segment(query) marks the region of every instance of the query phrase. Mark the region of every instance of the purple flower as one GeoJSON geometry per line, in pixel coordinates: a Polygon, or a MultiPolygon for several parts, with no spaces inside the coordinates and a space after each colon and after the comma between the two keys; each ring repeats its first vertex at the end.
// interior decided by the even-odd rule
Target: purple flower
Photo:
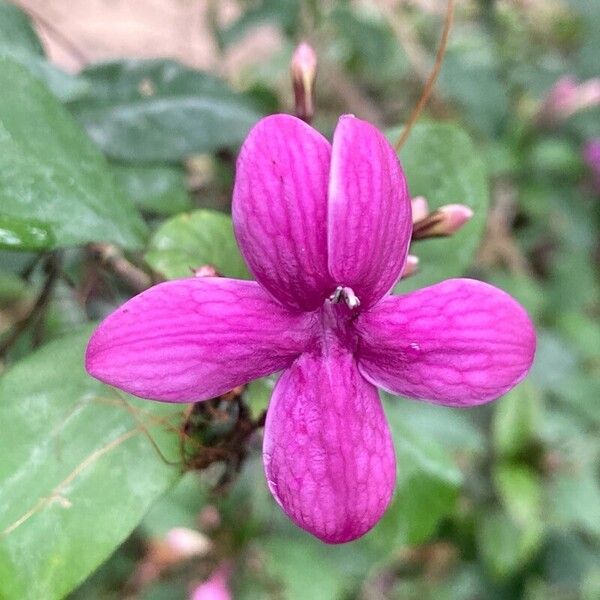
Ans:
{"type": "Polygon", "coordinates": [[[86,355],[87,370],[97,378],[138,396],[173,402],[206,401],[252,379],[283,370],[269,406],[264,435],[264,463],[268,484],[276,500],[295,523],[328,543],[346,542],[364,534],[381,518],[394,492],[396,469],[391,436],[376,388],[449,406],[467,407],[496,399],[525,378],[535,351],[535,333],[525,310],[507,294],[485,283],[467,279],[450,280],[403,296],[389,295],[405,265],[412,227],[411,204],[404,175],[395,153],[382,134],[371,125],[351,116],[341,116],[331,143],[300,119],[278,114],[259,121],[246,139],[238,160],[233,202],[233,221],[239,246],[257,282],[208,277],[164,282],[135,297],[107,318],[92,336],[86,355]]]}

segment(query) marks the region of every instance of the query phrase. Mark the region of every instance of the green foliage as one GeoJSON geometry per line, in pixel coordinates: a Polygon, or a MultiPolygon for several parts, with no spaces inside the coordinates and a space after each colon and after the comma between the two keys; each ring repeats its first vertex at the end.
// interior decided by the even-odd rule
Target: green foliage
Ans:
{"type": "MultiPolygon", "coordinates": [[[[208,263],[227,277],[250,278],[233,235],[229,210],[237,147],[261,114],[290,110],[288,56],[299,39],[311,39],[322,65],[316,85],[316,124],[330,134],[340,112],[351,112],[384,125],[405,122],[418,97],[437,48],[441,17],[413,3],[399,3],[395,16],[403,27],[393,27],[377,6],[346,1],[245,0],[232,20],[222,20],[216,2],[209,9],[215,45],[223,52],[224,70],[244,94],[220,79],[167,59],[121,60],[88,66],[77,76],[64,73],[49,61],[28,16],[11,2],[0,2],[0,599],[114,600],[126,596],[149,600],[183,598],[221,562],[232,565],[232,595],[243,600],[351,599],[372,600],[594,600],[600,596],[600,443],[600,352],[598,252],[600,204],[581,150],[589,139],[600,136],[598,106],[542,129],[535,112],[558,77],[597,78],[600,9],[587,0],[526,3],[480,1],[457,7],[450,43],[433,96],[400,153],[412,196],[425,195],[432,209],[454,202],[471,206],[475,217],[453,237],[414,242],[410,251],[420,258],[419,272],[396,286],[397,294],[467,273],[504,289],[524,305],[537,325],[538,345],[534,367],[526,381],[493,404],[463,411],[382,394],[397,453],[397,490],[382,522],[360,540],[343,546],[326,546],[292,525],[273,499],[264,480],[260,433],[245,438],[242,453],[181,477],[181,435],[185,406],[146,402],[120,393],[86,376],[82,364],[92,324],[147,285],[148,276],[170,279],[192,276],[192,269],[208,263]],[[282,38],[279,52],[231,73],[237,46],[266,24],[282,38]],[[165,539],[174,527],[186,527],[206,536],[207,554],[170,564],[165,539]],[[90,250],[105,241],[103,260],[90,250]],[[49,268],[55,258],[59,268],[53,281],[49,268]]],[[[267,409],[276,375],[248,384],[239,400],[202,404],[214,435],[201,441],[217,445],[244,409],[254,421],[267,409]]],[[[394,142],[401,128],[387,131],[394,142]]]]}
{"type": "MultiPolygon", "coordinates": [[[[473,209],[475,215],[457,234],[442,240],[425,240],[413,245],[411,251],[419,256],[420,261],[418,274],[396,285],[395,292],[401,293],[436,283],[444,279],[462,275],[470,265],[484,229],[489,195],[483,164],[472,142],[464,131],[452,124],[424,123],[416,125],[399,155],[408,180],[411,196],[425,196],[432,210],[446,204],[462,203],[473,209]]],[[[387,133],[389,140],[395,141],[401,131],[393,130],[387,133]]]]}
{"type": "Polygon", "coordinates": [[[468,111],[470,116],[469,125],[491,136],[500,130],[509,110],[509,100],[507,92],[500,75],[501,63],[490,36],[484,30],[471,28],[458,36],[454,36],[454,41],[447,53],[440,76],[440,89],[442,93],[468,111]]]}
{"type": "Polygon", "coordinates": [[[0,381],[0,422],[6,424],[0,442],[0,484],[3,491],[0,503],[0,566],[3,599],[61,599],[106,559],[139,522],[153,501],[172,485],[179,473],[178,469],[165,464],[156,447],[171,460],[178,460],[177,417],[182,409],[170,405],[150,404],[122,396],[89,377],[83,370],[82,357],[91,330],[89,326],[80,333],[55,341],[13,367],[0,381]]]}
{"type": "Polygon", "coordinates": [[[530,382],[527,381],[507,394],[495,407],[493,426],[494,445],[497,452],[502,456],[508,458],[513,458],[521,456],[531,450],[532,446],[536,439],[538,425],[543,415],[541,410],[539,393],[530,382]]]}
{"type": "Polygon", "coordinates": [[[297,18],[300,6],[298,0],[259,0],[250,4],[235,21],[224,28],[217,31],[218,42],[224,47],[231,45],[242,38],[251,30],[255,27],[269,23],[278,24],[288,32],[293,32],[297,23],[297,18]]]}
{"type": "Polygon", "coordinates": [[[86,96],[71,104],[71,108],[90,136],[106,154],[115,159],[131,162],[176,162],[191,155],[239,145],[252,125],[260,117],[250,99],[235,92],[223,82],[208,73],[199,72],[169,60],[128,60],[106,63],[86,68],[83,74],[90,86],[89,92],[86,96]]]}
{"type": "Polygon", "coordinates": [[[43,48],[34,30],[25,14],[15,6],[4,0],[0,0],[0,56],[7,56],[25,67],[36,77],[46,84],[53,93],[60,99],[64,101],[72,100],[86,91],[86,83],[82,80],[64,72],[47,62],[43,55],[43,48]]]}
{"type": "Polygon", "coordinates": [[[393,437],[397,463],[397,488],[395,498],[381,522],[376,528],[381,530],[381,537],[390,545],[412,545],[422,543],[430,537],[441,519],[452,512],[459,488],[462,482],[462,475],[438,439],[435,438],[427,428],[417,428],[404,416],[402,400],[396,398],[391,398],[385,403],[386,413],[393,437]]]}
{"type": "Polygon", "coordinates": [[[152,237],[145,257],[148,263],[159,273],[170,279],[189,277],[193,270],[203,265],[210,265],[216,268],[218,272],[225,276],[235,278],[248,278],[247,270],[239,251],[233,233],[231,219],[228,215],[204,209],[179,215],[165,222],[152,237]]]}
{"type": "Polygon", "coordinates": [[[118,183],[129,199],[141,210],[148,213],[164,216],[174,215],[191,208],[191,202],[186,185],[185,173],[179,168],[168,166],[136,166],[116,164],[112,168],[118,183]]]}
{"type": "Polygon", "coordinates": [[[3,236],[3,245],[18,248],[52,248],[77,245],[96,240],[112,242],[128,248],[139,247],[145,234],[145,226],[138,214],[119,193],[108,171],[106,161],[65,110],[40,82],[20,65],[5,57],[0,57],[0,147],[0,192],[2,199],[0,206],[0,225],[13,233],[3,236]]]}

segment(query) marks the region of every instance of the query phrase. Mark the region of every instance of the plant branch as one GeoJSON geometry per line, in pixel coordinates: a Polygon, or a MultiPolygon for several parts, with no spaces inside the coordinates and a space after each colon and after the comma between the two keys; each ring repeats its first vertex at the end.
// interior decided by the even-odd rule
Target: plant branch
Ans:
{"type": "Polygon", "coordinates": [[[87,247],[91,252],[98,257],[101,263],[105,264],[109,268],[125,282],[136,292],[140,292],[145,290],[151,286],[153,282],[151,277],[144,271],[133,264],[125,258],[118,248],[110,244],[102,243],[92,243],[87,247]]]}
{"type": "Polygon", "coordinates": [[[412,112],[403,131],[395,145],[396,151],[399,151],[404,144],[421,113],[430,97],[442,66],[443,60],[446,50],[454,15],[454,0],[448,0],[446,15],[444,23],[444,27],[438,49],[436,55],[434,66],[425,85],[424,89],[420,98],[412,112]]]}
{"type": "Polygon", "coordinates": [[[60,258],[58,253],[52,253],[48,258],[46,265],[47,275],[41,291],[29,312],[16,322],[13,327],[12,331],[5,340],[0,343],[0,356],[4,356],[28,326],[37,322],[44,314],[50,302],[55,285],[61,272],[60,263],[60,258]]]}

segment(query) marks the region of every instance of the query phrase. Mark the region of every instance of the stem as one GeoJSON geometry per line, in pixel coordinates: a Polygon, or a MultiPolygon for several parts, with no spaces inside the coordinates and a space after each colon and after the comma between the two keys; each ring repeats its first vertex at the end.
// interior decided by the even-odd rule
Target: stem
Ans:
{"type": "Polygon", "coordinates": [[[448,0],[447,9],[443,30],[440,42],[436,55],[434,66],[425,85],[423,92],[418,102],[413,110],[403,131],[395,145],[396,151],[399,151],[404,144],[421,113],[430,97],[442,66],[443,60],[447,47],[449,36],[453,21],[454,11],[454,0],[448,0]]]}
{"type": "Polygon", "coordinates": [[[60,274],[60,259],[58,253],[51,253],[46,261],[47,276],[41,291],[38,297],[28,313],[14,324],[13,330],[8,336],[0,345],[0,356],[5,356],[8,351],[30,324],[37,322],[42,317],[50,302],[54,288],[60,274]]]}
{"type": "Polygon", "coordinates": [[[88,246],[90,251],[99,257],[100,261],[106,265],[135,291],[138,293],[147,289],[152,285],[152,279],[146,272],[140,269],[127,260],[119,250],[113,245],[102,243],[93,243],[88,246]]]}

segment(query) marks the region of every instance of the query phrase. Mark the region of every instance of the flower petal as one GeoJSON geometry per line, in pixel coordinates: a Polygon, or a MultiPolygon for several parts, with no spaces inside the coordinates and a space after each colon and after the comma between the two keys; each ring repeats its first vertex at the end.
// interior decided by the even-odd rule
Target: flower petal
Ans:
{"type": "Polygon", "coordinates": [[[373,304],[391,289],[400,276],[406,258],[412,230],[412,210],[406,180],[395,152],[383,135],[373,125],[348,115],[341,117],[334,133],[328,199],[329,206],[328,227],[329,270],[337,285],[352,287],[363,307],[373,304]]]}
{"type": "Polygon", "coordinates": [[[284,372],[276,386],[266,419],[263,454],[268,485],[278,503],[297,525],[328,543],[341,543],[355,539],[370,530],[381,517],[392,497],[395,484],[395,457],[390,433],[376,389],[359,374],[352,356],[344,350],[338,348],[326,355],[303,354],[291,368],[284,372]]]}
{"type": "Polygon", "coordinates": [[[534,328],[525,310],[508,294],[488,284],[468,279],[454,279],[402,296],[388,296],[369,311],[360,315],[356,323],[360,340],[357,358],[361,373],[374,384],[394,393],[446,405],[463,407],[480,404],[497,398],[512,388],[525,377],[532,363],[536,345],[534,328]]]}
{"type": "Polygon", "coordinates": [[[290,307],[311,310],[320,305],[333,290],[327,267],[327,190],[331,150],[329,142],[319,133],[301,120],[289,115],[274,115],[263,119],[253,128],[243,145],[238,160],[232,207],[233,223],[239,246],[251,271],[259,282],[276,298],[290,307]]]}
{"type": "Polygon", "coordinates": [[[104,382],[139,396],[163,401],[184,402],[204,400],[217,396],[252,379],[272,373],[287,367],[303,349],[310,335],[313,316],[301,313],[292,314],[269,296],[256,282],[207,277],[166,282],[153,287],[130,300],[104,320],[93,334],[86,351],[86,369],[90,374],[104,382]]]}

